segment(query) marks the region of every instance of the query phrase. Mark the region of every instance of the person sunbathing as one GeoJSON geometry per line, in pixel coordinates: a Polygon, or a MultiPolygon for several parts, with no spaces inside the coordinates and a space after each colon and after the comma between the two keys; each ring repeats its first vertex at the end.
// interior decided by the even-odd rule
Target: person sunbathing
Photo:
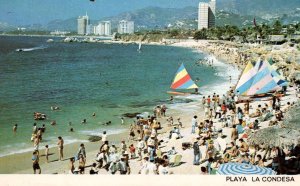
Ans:
{"type": "Polygon", "coordinates": [[[238,161],[239,163],[243,163],[248,164],[250,163],[250,160],[247,153],[245,155],[244,153],[238,161]]]}
{"type": "Polygon", "coordinates": [[[230,145],[231,147],[229,149],[225,150],[224,157],[223,159],[226,164],[228,162],[231,161],[231,158],[236,157],[238,155],[238,151],[236,146],[234,142],[231,142],[230,145]]]}
{"type": "Polygon", "coordinates": [[[255,112],[255,113],[250,114],[249,116],[253,118],[256,117],[258,117],[262,115],[261,111],[258,107],[255,112]]]}
{"type": "Polygon", "coordinates": [[[253,165],[258,165],[256,166],[264,167],[264,160],[263,162],[262,157],[259,153],[257,156],[257,160],[255,161],[253,165]]]}
{"type": "Polygon", "coordinates": [[[241,144],[239,150],[241,153],[245,153],[248,152],[249,148],[248,144],[242,139],[239,139],[239,141],[241,144]]]}
{"type": "Polygon", "coordinates": [[[206,152],[206,156],[205,156],[207,159],[214,158],[215,154],[215,149],[214,144],[212,140],[210,140],[208,145],[207,148],[206,152]]]}
{"type": "Polygon", "coordinates": [[[204,140],[207,140],[211,138],[211,131],[209,130],[207,131],[206,132],[201,134],[202,138],[200,139],[204,140]]]}

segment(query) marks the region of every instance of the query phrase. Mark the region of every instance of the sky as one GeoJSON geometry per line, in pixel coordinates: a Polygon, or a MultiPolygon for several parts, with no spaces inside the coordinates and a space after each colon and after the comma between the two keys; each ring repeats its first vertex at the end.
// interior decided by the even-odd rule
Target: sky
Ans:
{"type": "Polygon", "coordinates": [[[200,0],[95,0],[93,3],[89,0],[0,0],[0,22],[5,22],[14,25],[45,24],[56,19],[66,19],[83,15],[87,12],[91,19],[97,19],[108,16],[113,16],[123,12],[144,8],[150,6],[166,7],[175,8],[182,8],[188,6],[197,6],[200,0]]]}

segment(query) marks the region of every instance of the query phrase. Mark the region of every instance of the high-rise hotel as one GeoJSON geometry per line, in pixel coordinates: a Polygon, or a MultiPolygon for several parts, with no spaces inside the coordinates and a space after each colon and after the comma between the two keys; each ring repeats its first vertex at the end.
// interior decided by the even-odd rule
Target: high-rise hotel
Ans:
{"type": "Polygon", "coordinates": [[[205,2],[201,2],[199,3],[198,18],[198,28],[199,30],[205,28],[210,28],[215,26],[215,19],[216,11],[215,13],[216,7],[216,0],[211,0],[207,3],[205,2]]]}
{"type": "Polygon", "coordinates": [[[89,19],[88,15],[87,14],[84,16],[79,16],[78,20],[77,18],[78,24],[78,28],[77,33],[80,35],[86,35],[88,31],[89,19]]]}
{"type": "Polygon", "coordinates": [[[95,34],[98,35],[102,35],[106,36],[111,35],[111,22],[109,21],[101,21],[103,22],[99,22],[99,23],[96,27],[95,34]]]}
{"type": "Polygon", "coordinates": [[[130,34],[134,33],[134,23],[133,21],[129,21],[123,20],[119,22],[118,31],[118,33],[123,34],[130,34]]]}

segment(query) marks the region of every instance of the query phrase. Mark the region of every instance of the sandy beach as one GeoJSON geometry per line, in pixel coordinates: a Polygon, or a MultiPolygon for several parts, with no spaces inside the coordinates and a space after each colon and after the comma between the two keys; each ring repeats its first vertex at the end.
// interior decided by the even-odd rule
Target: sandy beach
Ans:
{"type": "MultiPolygon", "coordinates": [[[[193,153],[193,148],[182,150],[182,143],[186,142],[191,143],[199,136],[195,134],[191,134],[191,122],[194,115],[198,115],[198,121],[201,122],[205,120],[204,108],[201,102],[202,96],[199,96],[199,100],[196,102],[182,104],[178,107],[183,107],[184,109],[172,108],[168,108],[166,116],[158,118],[159,123],[161,121],[162,129],[158,131],[157,138],[163,141],[160,147],[162,152],[167,152],[175,147],[177,154],[183,155],[179,166],[169,167],[169,173],[176,174],[200,174],[200,166],[193,165],[194,154],[193,153]],[[168,138],[170,130],[174,127],[169,125],[167,120],[171,115],[174,119],[174,124],[178,124],[177,118],[181,118],[183,126],[180,130],[182,138],[174,140],[168,138]]],[[[284,75],[291,79],[295,73],[299,72],[300,68],[296,61],[299,57],[299,51],[287,46],[283,46],[278,50],[267,50],[272,46],[248,45],[235,44],[230,42],[194,41],[189,42],[183,42],[171,44],[175,47],[186,47],[199,50],[214,56],[218,59],[227,63],[236,65],[242,70],[247,62],[255,59],[259,57],[264,58],[272,57],[276,63],[282,70],[284,75]],[[288,60],[292,62],[288,64],[284,62],[288,60]]],[[[58,161],[58,149],[53,144],[50,150],[49,163],[46,162],[44,156],[40,156],[40,166],[43,174],[69,174],[69,158],[74,157],[78,150],[80,143],[75,143],[64,146],[64,157],[63,161],[58,161]]],[[[32,152],[23,153],[6,156],[0,158],[0,164],[6,166],[1,166],[0,171],[1,174],[33,174],[31,158],[32,152]]],[[[95,157],[98,152],[102,142],[90,142],[84,143],[86,148],[87,155],[86,169],[85,173],[88,174],[90,167],[95,161],[95,157]]],[[[299,96],[294,87],[288,87],[286,95],[281,98],[282,111],[293,107],[288,106],[288,102],[297,104],[299,96]]],[[[127,147],[132,143],[136,146],[137,142],[137,135],[134,141],[129,140],[129,130],[120,134],[108,135],[108,140],[110,144],[114,144],[119,148],[121,140],[125,140],[127,147]]],[[[227,144],[231,142],[231,127],[222,127],[222,123],[217,119],[213,119],[215,130],[222,129],[222,134],[227,137],[223,139],[227,144]]],[[[136,159],[131,159],[129,163],[131,170],[131,174],[138,174],[141,168],[141,162],[136,159]]],[[[249,113],[255,112],[254,108],[260,105],[269,104],[269,100],[266,101],[256,100],[250,103],[252,108],[249,113]]],[[[204,155],[207,147],[203,144],[200,149],[203,156],[200,162],[205,163],[204,155]]],[[[269,127],[269,120],[259,124],[260,129],[269,127]]],[[[106,170],[100,169],[98,174],[110,174],[106,170]]],[[[235,106],[244,109],[244,104],[242,103],[235,106]]],[[[230,84],[226,90],[222,90],[224,95],[229,89],[230,84]]],[[[44,155],[44,150],[40,150],[40,155],[44,155]]],[[[78,161],[76,161],[74,166],[78,166],[78,161]]],[[[255,118],[251,118],[252,123],[255,118]]],[[[236,85],[236,82],[231,83],[236,85]]]]}

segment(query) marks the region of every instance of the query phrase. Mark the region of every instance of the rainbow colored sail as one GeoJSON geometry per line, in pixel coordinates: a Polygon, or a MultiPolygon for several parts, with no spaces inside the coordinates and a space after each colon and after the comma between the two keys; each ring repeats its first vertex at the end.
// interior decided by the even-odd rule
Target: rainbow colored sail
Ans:
{"type": "Polygon", "coordinates": [[[193,89],[198,88],[198,87],[191,78],[184,66],[182,63],[181,65],[177,71],[175,77],[171,86],[172,89],[193,89]]]}
{"type": "Polygon", "coordinates": [[[249,96],[251,95],[262,94],[281,89],[281,87],[287,85],[287,81],[285,81],[283,77],[276,71],[268,61],[263,61],[259,60],[254,66],[249,62],[244,70],[236,88],[236,92],[239,91],[240,95],[244,95],[249,96]]]}

